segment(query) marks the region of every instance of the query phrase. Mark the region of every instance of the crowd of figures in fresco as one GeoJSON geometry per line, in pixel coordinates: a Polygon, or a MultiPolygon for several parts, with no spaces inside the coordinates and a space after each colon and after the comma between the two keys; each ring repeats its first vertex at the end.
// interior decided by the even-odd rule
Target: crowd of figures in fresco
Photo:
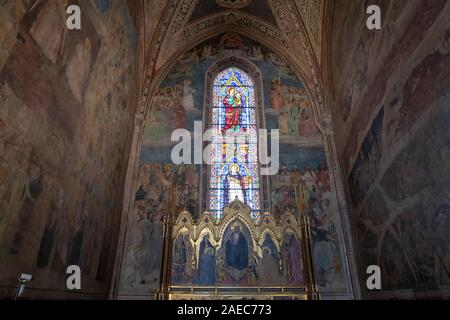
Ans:
{"type": "MultiPolygon", "coordinates": [[[[375,261],[385,266],[385,276],[383,282],[385,288],[433,287],[437,285],[450,283],[450,255],[448,229],[450,225],[450,198],[448,193],[450,168],[446,161],[440,161],[449,157],[448,141],[450,114],[444,103],[430,114],[429,123],[414,134],[411,141],[397,157],[382,175],[377,174],[377,183],[358,172],[358,164],[350,179],[355,179],[355,174],[373,189],[364,197],[365,201],[358,208],[359,249],[364,253],[366,263],[375,261]],[[389,214],[390,208],[397,208],[396,214],[389,214]]],[[[360,194],[358,189],[354,189],[355,194],[360,194]]]]}
{"type": "Polygon", "coordinates": [[[209,66],[219,59],[231,54],[243,57],[253,62],[264,71],[264,95],[267,117],[271,118],[269,127],[279,129],[281,135],[307,138],[316,137],[320,135],[315,123],[313,111],[310,100],[302,84],[286,63],[273,53],[245,38],[233,33],[229,33],[211,40],[185,54],[166,77],[157,92],[152,104],[152,110],[147,120],[145,136],[149,140],[156,140],[169,137],[172,131],[179,128],[193,129],[193,121],[201,121],[203,113],[204,76],[209,66]]]}
{"type": "Polygon", "coordinates": [[[329,287],[338,286],[342,284],[343,268],[342,261],[339,254],[340,250],[338,230],[338,223],[335,217],[335,208],[333,204],[328,168],[323,164],[318,165],[316,169],[306,166],[302,168],[295,164],[283,164],[280,169],[279,173],[271,178],[272,190],[271,198],[272,204],[272,214],[279,219],[283,213],[288,212],[295,214],[298,218],[301,213],[307,214],[310,219],[310,227],[312,239],[312,250],[316,279],[316,283],[322,287],[329,287]]]}
{"type": "Polygon", "coordinates": [[[194,96],[195,90],[192,85],[192,80],[186,79],[182,83],[158,89],[154,101],[154,108],[149,116],[148,123],[145,135],[153,139],[164,138],[171,134],[172,131],[179,128],[187,128],[191,129],[193,120],[200,120],[202,113],[196,106],[194,100],[194,96]]]}
{"type": "Polygon", "coordinates": [[[312,108],[309,98],[307,96],[305,89],[283,85],[279,79],[273,79],[270,91],[270,100],[272,110],[268,110],[268,113],[273,113],[277,115],[278,123],[278,128],[280,131],[280,135],[299,136],[306,138],[318,136],[319,132],[316,125],[312,108]]]}
{"type": "Polygon", "coordinates": [[[233,223],[226,229],[221,244],[216,244],[211,238],[209,233],[203,234],[198,241],[194,242],[187,233],[179,235],[174,242],[172,266],[172,285],[219,286],[273,286],[302,287],[304,283],[302,254],[299,240],[293,232],[286,232],[281,241],[274,240],[270,233],[265,234],[259,251],[254,247],[252,238],[247,228],[239,223],[233,223]]]}
{"type": "Polygon", "coordinates": [[[169,163],[165,165],[159,164],[146,164],[141,166],[135,185],[134,209],[128,228],[128,233],[133,235],[127,239],[128,252],[125,261],[125,267],[122,273],[122,287],[126,289],[139,287],[144,288],[157,288],[159,281],[159,277],[162,254],[162,226],[165,216],[169,211],[178,212],[185,210],[194,214],[199,212],[198,172],[196,165],[183,165],[175,166],[169,163]]]}

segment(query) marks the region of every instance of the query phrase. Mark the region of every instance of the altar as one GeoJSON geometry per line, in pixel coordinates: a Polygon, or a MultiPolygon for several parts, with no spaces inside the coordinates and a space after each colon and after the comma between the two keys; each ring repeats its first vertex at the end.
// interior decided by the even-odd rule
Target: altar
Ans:
{"type": "Polygon", "coordinates": [[[278,221],[268,212],[263,214],[258,222],[252,219],[251,209],[237,199],[224,208],[221,221],[214,221],[212,216],[206,211],[195,223],[188,211],[181,212],[172,222],[168,221],[166,226],[167,236],[170,234],[165,245],[165,263],[162,279],[166,282],[161,285],[160,298],[177,300],[226,299],[291,299],[302,300],[317,298],[312,269],[307,218],[303,215],[299,218],[288,212],[284,213],[278,221]]]}

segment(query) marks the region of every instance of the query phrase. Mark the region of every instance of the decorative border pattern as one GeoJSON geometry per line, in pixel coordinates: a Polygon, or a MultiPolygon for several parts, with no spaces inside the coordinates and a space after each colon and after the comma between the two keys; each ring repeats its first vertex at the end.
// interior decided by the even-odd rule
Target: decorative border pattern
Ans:
{"type": "Polygon", "coordinates": [[[224,13],[208,17],[192,25],[186,27],[181,33],[180,40],[187,41],[195,35],[212,27],[224,24],[231,24],[239,26],[245,26],[253,29],[278,42],[285,47],[288,48],[289,46],[285,36],[270,25],[240,12],[226,12],[224,13]]]}
{"type": "Polygon", "coordinates": [[[192,4],[194,0],[184,0],[179,9],[173,21],[173,23],[171,29],[171,34],[175,34],[177,32],[181,29],[183,25],[187,15],[192,6],[192,4]]]}

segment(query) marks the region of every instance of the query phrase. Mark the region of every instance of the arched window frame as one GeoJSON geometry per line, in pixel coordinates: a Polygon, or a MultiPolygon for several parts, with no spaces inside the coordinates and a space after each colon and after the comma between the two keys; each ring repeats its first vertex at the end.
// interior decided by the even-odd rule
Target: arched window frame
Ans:
{"type": "MultiPolygon", "coordinates": [[[[264,111],[264,105],[263,84],[260,70],[252,63],[245,59],[237,57],[228,57],[217,62],[209,68],[206,73],[205,82],[203,124],[203,132],[210,128],[212,123],[213,82],[217,75],[229,67],[235,67],[241,69],[253,80],[255,95],[256,125],[258,129],[265,129],[266,125],[264,111]]],[[[208,211],[209,207],[210,191],[210,165],[203,164],[201,171],[200,194],[202,195],[201,204],[201,212],[208,211]]],[[[269,177],[263,176],[258,172],[260,183],[259,187],[260,209],[261,214],[270,208],[270,197],[268,196],[269,184],[269,177]]],[[[203,142],[203,150],[207,147],[210,142],[203,142]]],[[[261,165],[258,170],[261,171],[261,165]]]]}

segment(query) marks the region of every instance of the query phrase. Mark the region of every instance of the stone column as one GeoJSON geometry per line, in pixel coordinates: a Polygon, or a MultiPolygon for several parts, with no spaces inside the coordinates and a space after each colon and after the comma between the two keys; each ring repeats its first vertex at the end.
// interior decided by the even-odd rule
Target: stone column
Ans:
{"type": "MultiPolygon", "coordinates": [[[[109,296],[110,299],[117,299],[119,285],[124,252],[124,248],[126,239],[130,210],[133,210],[134,204],[134,197],[133,182],[138,174],[139,166],[139,158],[141,146],[141,141],[144,119],[144,114],[138,111],[135,116],[134,123],[134,128],[125,180],[123,200],[122,201],[122,211],[119,231],[114,262],[114,267],[110,289],[109,296]]],[[[142,110],[140,103],[138,110],[142,110]]]]}
{"type": "Polygon", "coordinates": [[[168,202],[167,207],[167,214],[164,218],[163,235],[163,255],[161,265],[160,282],[157,297],[158,300],[168,300],[170,292],[171,271],[172,265],[172,253],[173,239],[172,239],[175,211],[174,213],[175,205],[175,199],[177,190],[172,180],[172,185],[169,194],[168,202]]]}

